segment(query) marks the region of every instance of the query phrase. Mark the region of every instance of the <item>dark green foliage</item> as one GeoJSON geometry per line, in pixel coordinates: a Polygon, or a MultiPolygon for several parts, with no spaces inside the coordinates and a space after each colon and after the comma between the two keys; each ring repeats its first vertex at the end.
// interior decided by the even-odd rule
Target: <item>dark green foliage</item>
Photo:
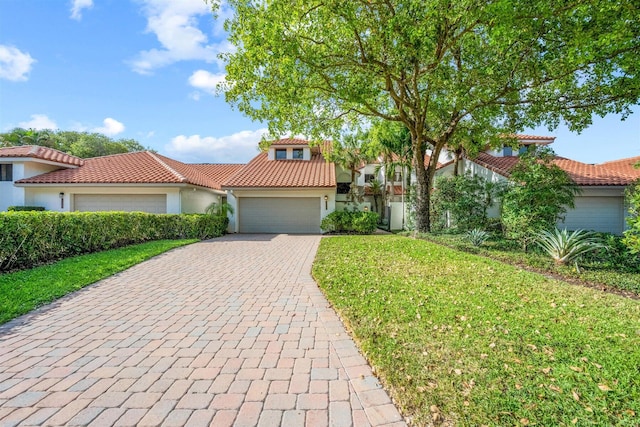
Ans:
{"type": "Polygon", "coordinates": [[[325,232],[347,233],[362,234],[372,234],[376,229],[379,216],[377,213],[371,212],[349,211],[335,211],[323,218],[321,225],[321,229],[325,232]]]}
{"type": "Polygon", "coordinates": [[[44,211],[45,209],[44,207],[38,206],[9,206],[6,211],[44,211]]]}
{"type": "Polygon", "coordinates": [[[52,148],[82,158],[87,158],[132,152],[139,151],[144,151],[145,147],[135,140],[131,139],[123,139],[115,140],[105,135],[96,133],[55,130],[40,130],[16,128],[6,133],[0,133],[0,147],[5,147],[27,145],[38,145],[52,148]]]}
{"type": "Polygon", "coordinates": [[[448,229],[457,232],[462,232],[480,228],[486,228],[488,224],[487,211],[502,191],[502,186],[497,183],[489,182],[478,176],[461,175],[450,177],[439,177],[436,181],[435,188],[431,196],[432,212],[432,230],[437,231],[448,229]]]}
{"type": "Polygon", "coordinates": [[[229,219],[200,214],[151,214],[139,212],[74,212],[68,213],[46,212],[8,212],[0,214],[0,271],[27,268],[40,264],[76,255],[104,250],[152,240],[193,238],[206,239],[220,236],[225,233],[229,219]]]}
{"type": "Polygon", "coordinates": [[[627,218],[627,222],[629,229],[624,234],[624,243],[629,249],[632,254],[640,255],[640,181],[635,186],[628,188],[626,192],[627,202],[629,206],[629,213],[631,215],[627,218]]]}
{"type": "Polygon", "coordinates": [[[525,153],[511,172],[511,185],[502,197],[502,222],[508,237],[518,240],[525,249],[533,242],[540,231],[554,228],[557,221],[561,220],[568,207],[574,208],[574,197],[579,192],[579,188],[571,179],[568,174],[553,163],[554,155],[553,150],[542,148],[538,150],[525,153]]]}

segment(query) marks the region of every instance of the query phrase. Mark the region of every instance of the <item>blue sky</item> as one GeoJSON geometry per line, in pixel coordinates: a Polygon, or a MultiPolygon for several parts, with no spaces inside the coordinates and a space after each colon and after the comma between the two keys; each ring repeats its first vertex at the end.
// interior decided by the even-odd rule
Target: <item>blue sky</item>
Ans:
{"type": "MultiPolygon", "coordinates": [[[[203,0],[0,0],[0,133],[19,127],[102,132],[114,138],[134,138],[142,144],[170,157],[187,162],[235,163],[249,161],[257,152],[257,144],[266,130],[263,124],[253,122],[226,104],[223,97],[213,95],[215,85],[224,75],[224,66],[217,58],[217,54],[230,50],[220,21],[214,21],[210,10],[203,0]]],[[[594,124],[580,135],[571,133],[564,127],[551,131],[541,128],[528,133],[557,136],[553,147],[557,154],[588,163],[594,163],[640,155],[640,107],[635,106],[633,115],[623,122],[616,116],[595,119],[594,124]]]]}

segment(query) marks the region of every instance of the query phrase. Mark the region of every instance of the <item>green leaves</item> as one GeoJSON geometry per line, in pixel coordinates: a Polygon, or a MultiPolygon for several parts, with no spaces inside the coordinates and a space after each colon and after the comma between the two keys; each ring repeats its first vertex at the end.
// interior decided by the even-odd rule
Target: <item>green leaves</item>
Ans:
{"type": "Polygon", "coordinates": [[[543,230],[537,236],[537,242],[558,264],[567,264],[576,261],[583,255],[589,252],[605,247],[601,240],[595,233],[582,230],[576,230],[570,233],[566,229],[560,230],[556,228],[552,231],[543,230]]]}

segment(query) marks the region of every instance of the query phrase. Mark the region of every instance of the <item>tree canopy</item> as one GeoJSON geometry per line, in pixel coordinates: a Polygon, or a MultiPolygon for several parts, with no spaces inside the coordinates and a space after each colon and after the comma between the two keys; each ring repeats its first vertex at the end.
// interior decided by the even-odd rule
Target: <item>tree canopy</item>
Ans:
{"type": "Polygon", "coordinates": [[[38,145],[56,149],[63,152],[82,158],[86,158],[146,150],[145,147],[133,139],[123,139],[115,140],[109,137],[99,133],[94,133],[70,131],[37,130],[31,129],[27,130],[20,128],[15,128],[9,132],[0,134],[0,147],[4,147],[26,145],[38,145]]]}
{"type": "MultiPolygon", "coordinates": [[[[341,139],[345,132],[365,127],[374,119],[404,123],[411,136],[417,183],[417,230],[429,230],[429,194],[438,158],[443,147],[479,144],[502,144],[500,136],[545,123],[552,129],[563,121],[576,132],[590,125],[593,114],[630,113],[629,106],[638,103],[640,94],[640,9],[636,0],[582,0],[553,2],[545,0],[341,0],[307,1],[273,0],[258,2],[250,0],[227,0],[235,13],[224,23],[235,49],[225,55],[227,76],[224,88],[227,101],[255,120],[267,121],[272,135],[301,134],[313,139],[341,139]],[[423,164],[426,150],[433,151],[429,164],[423,164]]],[[[215,10],[220,1],[210,0],[215,10]]]]}

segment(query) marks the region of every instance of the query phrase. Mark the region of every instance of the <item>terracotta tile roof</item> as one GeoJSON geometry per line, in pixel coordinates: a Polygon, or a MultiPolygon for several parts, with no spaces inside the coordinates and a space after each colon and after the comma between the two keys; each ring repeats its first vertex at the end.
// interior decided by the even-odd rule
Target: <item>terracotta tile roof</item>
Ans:
{"type": "Polygon", "coordinates": [[[547,136],[528,135],[524,134],[516,134],[512,135],[509,135],[521,141],[523,140],[544,141],[549,141],[550,143],[554,141],[557,137],[547,136]]]}
{"type": "MultiPolygon", "coordinates": [[[[635,169],[631,166],[639,157],[600,164],[587,164],[557,156],[554,163],[567,172],[576,184],[583,186],[623,186],[628,185],[640,178],[640,169],[635,169]]],[[[518,162],[519,158],[515,156],[497,157],[492,156],[486,153],[481,153],[472,161],[508,178],[512,169],[518,162]]]]}
{"type": "Polygon", "coordinates": [[[244,164],[189,164],[190,167],[198,171],[217,183],[216,189],[221,189],[221,184],[240,170],[246,165],[244,164]]]}
{"type": "MultiPolygon", "coordinates": [[[[393,194],[396,195],[402,195],[403,193],[403,189],[402,185],[387,185],[387,186],[386,190],[388,194],[391,194],[391,187],[393,187],[393,194]]],[[[370,187],[365,185],[364,190],[364,195],[369,196],[373,196],[373,194],[370,187]]],[[[404,193],[407,194],[408,192],[408,188],[404,188],[404,193]]]]}
{"type": "Polygon", "coordinates": [[[640,173],[640,169],[635,167],[636,164],[640,164],[640,156],[635,156],[637,157],[628,158],[612,161],[602,163],[600,166],[626,174],[632,176],[638,176],[640,173]]]}
{"type": "Polygon", "coordinates": [[[313,153],[310,160],[268,160],[268,153],[261,153],[253,159],[243,168],[224,183],[222,188],[317,188],[336,187],[335,164],[326,160],[320,153],[313,153]]]}
{"type": "Polygon", "coordinates": [[[75,166],[79,166],[83,164],[84,160],[75,156],[73,156],[51,148],[34,145],[25,145],[21,146],[0,148],[0,157],[26,157],[49,161],[64,164],[75,166]]]}
{"type": "Polygon", "coordinates": [[[178,183],[191,184],[214,189],[220,189],[220,182],[216,181],[198,167],[193,168],[189,165],[148,151],[128,153],[85,159],[83,166],[75,169],[64,169],[16,181],[20,184],[173,184],[178,183]]]}
{"type": "Polygon", "coordinates": [[[271,142],[270,146],[289,146],[294,145],[305,146],[309,145],[309,141],[301,139],[293,138],[284,138],[282,139],[276,140],[271,142]]]}

